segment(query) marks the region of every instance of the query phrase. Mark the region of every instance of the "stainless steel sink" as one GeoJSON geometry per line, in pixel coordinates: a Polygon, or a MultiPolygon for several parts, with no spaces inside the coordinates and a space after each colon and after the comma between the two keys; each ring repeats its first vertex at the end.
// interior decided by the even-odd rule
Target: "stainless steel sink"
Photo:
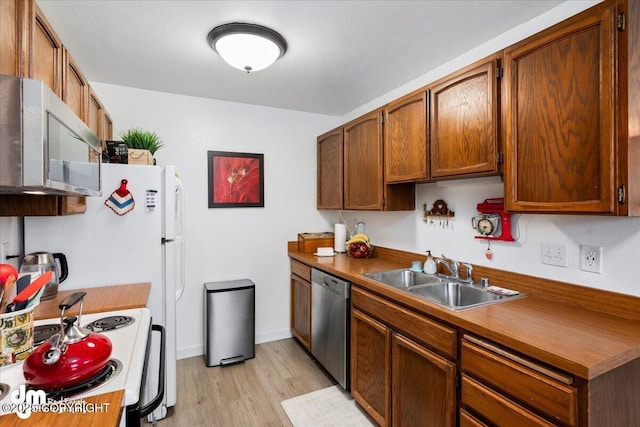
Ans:
{"type": "Polygon", "coordinates": [[[397,270],[392,270],[368,273],[363,274],[364,276],[390,286],[398,288],[408,288],[413,286],[438,283],[442,283],[443,279],[438,276],[415,271],[408,269],[399,269],[397,270]]]}
{"type": "Polygon", "coordinates": [[[457,310],[489,304],[508,299],[512,299],[517,296],[509,296],[499,295],[474,286],[457,282],[446,282],[438,284],[409,287],[408,292],[441,305],[457,310]]]}
{"type": "Polygon", "coordinates": [[[438,274],[434,275],[413,271],[409,269],[399,269],[386,271],[367,273],[362,275],[366,277],[435,303],[454,310],[461,310],[519,298],[525,295],[521,294],[511,296],[501,295],[493,293],[481,287],[445,276],[438,274]]]}

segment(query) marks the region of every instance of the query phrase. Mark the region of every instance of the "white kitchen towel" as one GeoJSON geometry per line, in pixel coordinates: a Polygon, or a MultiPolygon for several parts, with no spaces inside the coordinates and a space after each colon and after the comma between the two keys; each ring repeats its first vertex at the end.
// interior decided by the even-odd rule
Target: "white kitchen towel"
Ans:
{"type": "Polygon", "coordinates": [[[294,427],[340,427],[344,426],[355,427],[368,427],[376,425],[355,402],[350,395],[339,386],[335,385],[330,387],[282,401],[281,404],[294,427]]]}

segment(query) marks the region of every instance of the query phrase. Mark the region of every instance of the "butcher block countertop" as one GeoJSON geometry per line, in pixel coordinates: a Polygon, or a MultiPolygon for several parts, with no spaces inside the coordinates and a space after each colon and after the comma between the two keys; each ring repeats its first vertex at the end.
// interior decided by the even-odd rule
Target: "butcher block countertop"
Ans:
{"type": "MultiPolygon", "coordinates": [[[[83,305],[83,313],[87,314],[106,311],[112,311],[136,308],[142,308],[146,306],[151,283],[145,282],[146,283],[129,284],[68,290],[59,290],[57,296],[50,300],[42,301],[35,310],[36,319],[40,319],[55,318],[60,316],[59,304],[68,296],[76,292],[83,291],[87,292],[83,305]]],[[[69,316],[78,312],[79,304],[68,311],[69,316]]]]}
{"type": "MultiPolygon", "coordinates": [[[[121,414],[121,404],[124,397],[124,389],[112,392],[84,398],[83,403],[86,413],[32,413],[30,417],[25,420],[20,419],[14,414],[8,414],[0,417],[0,425],[7,427],[43,426],[50,427],[105,427],[118,426],[121,414]]],[[[84,301],[83,313],[92,313],[145,307],[150,289],[150,282],[59,291],[56,298],[41,302],[35,311],[36,319],[56,318],[60,316],[60,310],[58,306],[65,297],[75,292],[82,291],[87,291],[84,301]]],[[[68,311],[69,316],[77,312],[78,305],[68,311]]]]}
{"type": "Polygon", "coordinates": [[[454,311],[364,277],[362,273],[410,267],[412,260],[424,260],[425,256],[385,248],[377,247],[373,257],[368,259],[354,259],[342,253],[332,257],[318,257],[310,253],[297,252],[295,242],[290,242],[287,247],[290,258],[349,280],[360,288],[375,294],[380,295],[423,314],[447,323],[468,333],[488,339],[587,380],[597,377],[640,357],[640,298],[626,295],[478,266],[474,266],[474,281],[479,282],[480,277],[488,277],[491,284],[517,290],[528,295],[524,298],[458,311],[454,311]]]}

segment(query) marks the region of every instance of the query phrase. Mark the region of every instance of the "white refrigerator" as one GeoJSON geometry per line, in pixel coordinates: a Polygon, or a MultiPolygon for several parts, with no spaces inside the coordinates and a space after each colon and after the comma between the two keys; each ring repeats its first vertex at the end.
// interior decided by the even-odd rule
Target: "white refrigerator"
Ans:
{"type": "MultiPolygon", "coordinates": [[[[176,302],[181,296],[185,285],[184,193],[173,166],[157,166],[102,164],[102,197],[87,197],[86,214],[58,217],[26,217],[24,229],[25,253],[40,251],[61,252],[66,255],[69,269],[68,277],[60,286],[60,290],[142,282],[151,282],[151,289],[148,301],[153,323],[160,324],[166,328],[166,378],[164,404],[154,413],[156,419],[164,418],[168,407],[175,405],[177,396],[176,367],[177,354],[176,323],[176,302]],[[127,180],[126,191],[105,204],[115,190],[120,188],[122,180],[127,180]]],[[[151,359],[148,369],[146,390],[147,398],[156,395],[158,379],[158,360],[151,359]]],[[[152,348],[151,355],[158,355],[158,347],[152,348]]],[[[153,346],[160,345],[154,339],[153,346]]]]}

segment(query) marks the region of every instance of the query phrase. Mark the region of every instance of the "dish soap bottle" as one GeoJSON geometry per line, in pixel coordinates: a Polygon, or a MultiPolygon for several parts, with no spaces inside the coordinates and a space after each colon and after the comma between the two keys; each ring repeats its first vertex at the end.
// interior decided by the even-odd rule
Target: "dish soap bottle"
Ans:
{"type": "Polygon", "coordinates": [[[427,259],[424,263],[424,273],[431,274],[435,274],[437,271],[437,267],[436,263],[431,254],[431,253],[430,249],[426,251],[427,255],[427,259]]]}

